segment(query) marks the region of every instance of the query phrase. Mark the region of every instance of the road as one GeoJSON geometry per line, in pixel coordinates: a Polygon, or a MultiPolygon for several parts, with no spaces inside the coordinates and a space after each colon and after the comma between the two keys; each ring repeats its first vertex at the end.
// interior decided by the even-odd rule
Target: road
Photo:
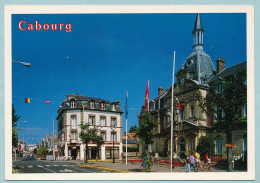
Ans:
{"type": "Polygon", "coordinates": [[[37,158],[33,156],[27,156],[20,161],[15,161],[14,160],[13,165],[15,168],[15,173],[113,173],[108,171],[91,168],[83,167],[78,167],[77,164],[79,163],[75,162],[53,161],[41,161],[37,160],[37,158]]]}

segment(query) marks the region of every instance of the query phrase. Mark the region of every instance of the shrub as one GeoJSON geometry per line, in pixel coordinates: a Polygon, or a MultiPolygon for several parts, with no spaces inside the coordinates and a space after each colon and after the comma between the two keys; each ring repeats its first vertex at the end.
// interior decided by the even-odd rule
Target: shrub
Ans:
{"type": "Polygon", "coordinates": [[[199,142],[197,147],[197,151],[201,151],[200,152],[201,157],[205,157],[203,156],[207,153],[212,156],[215,154],[215,147],[214,138],[211,136],[203,136],[199,138],[199,142]]]}

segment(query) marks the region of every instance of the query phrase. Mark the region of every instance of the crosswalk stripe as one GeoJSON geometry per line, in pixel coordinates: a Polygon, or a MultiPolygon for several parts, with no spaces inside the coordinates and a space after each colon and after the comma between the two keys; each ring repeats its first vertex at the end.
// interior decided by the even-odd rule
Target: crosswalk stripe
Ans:
{"type": "Polygon", "coordinates": [[[50,167],[52,165],[46,165],[44,166],[50,167]]]}
{"type": "Polygon", "coordinates": [[[60,166],[58,165],[52,165],[55,166],[60,166]]]}
{"type": "Polygon", "coordinates": [[[29,165],[28,168],[33,168],[33,166],[31,165],[29,165]]]}
{"type": "Polygon", "coordinates": [[[41,165],[37,165],[37,167],[44,167],[41,165]]]}

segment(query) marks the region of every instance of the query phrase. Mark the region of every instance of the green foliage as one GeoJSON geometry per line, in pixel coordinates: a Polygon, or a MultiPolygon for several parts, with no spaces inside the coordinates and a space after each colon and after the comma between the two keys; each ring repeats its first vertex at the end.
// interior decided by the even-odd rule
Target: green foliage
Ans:
{"type": "Polygon", "coordinates": [[[34,154],[37,154],[37,148],[34,148],[33,151],[34,154]]]}
{"type": "Polygon", "coordinates": [[[149,113],[145,113],[144,115],[140,117],[140,124],[138,129],[135,134],[139,136],[141,141],[146,147],[147,149],[149,144],[153,144],[153,140],[155,133],[154,128],[157,127],[158,123],[158,121],[149,113]]]}
{"type": "Polygon", "coordinates": [[[84,142],[82,143],[88,144],[90,142],[94,142],[97,135],[97,128],[94,127],[92,128],[91,129],[89,124],[81,124],[80,126],[82,130],[83,131],[79,133],[79,135],[80,139],[84,142]]]}
{"type": "Polygon", "coordinates": [[[135,125],[133,126],[131,126],[129,130],[129,132],[134,133],[136,133],[138,131],[138,127],[135,125]]]}
{"type": "Polygon", "coordinates": [[[205,157],[203,156],[207,153],[210,155],[214,155],[215,153],[215,147],[214,138],[211,136],[201,136],[199,139],[198,145],[197,147],[197,151],[201,151],[200,152],[201,157],[205,157]]]}
{"type": "Polygon", "coordinates": [[[231,130],[234,125],[241,123],[246,123],[247,119],[245,117],[241,117],[242,112],[244,105],[247,101],[246,68],[235,69],[235,73],[226,77],[221,81],[217,81],[210,83],[210,87],[205,99],[201,99],[201,106],[203,111],[207,113],[207,115],[215,119],[217,122],[215,125],[216,128],[219,129],[231,130]],[[219,93],[217,91],[217,86],[222,82],[223,92],[219,93]],[[223,111],[223,116],[221,110],[217,111],[216,108],[217,107],[223,111]]]}
{"type": "Polygon", "coordinates": [[[19,120],[20,116],[16,115],[15,112],[16,112],[13,104],[12,107],[12,145],[13,147],[17,147],[18,143],[18,137],[17,130],[16,125],[17,127],[17,121],[19,120]]]}
{"type": "Polygon", "coordinates": [[[12,106],[12,125],[13,127],[17,125],[17,122],[19,119],[21,117],[15,114],[16,112],[13,104],[12,106]]]}
{"type": "Polygon", "coordinates": [[[45,146],[40,146],[38,150],[38,154],[42,155],[46,155],[48,152],[47,148],[43,147],[45,146]]]}
{"type": "Polygon", "coordinates": [[[18,138],[17,131],[16,127],[12,127],[12,145],[13,147],[17,147],[18,143],[18,138]]]}

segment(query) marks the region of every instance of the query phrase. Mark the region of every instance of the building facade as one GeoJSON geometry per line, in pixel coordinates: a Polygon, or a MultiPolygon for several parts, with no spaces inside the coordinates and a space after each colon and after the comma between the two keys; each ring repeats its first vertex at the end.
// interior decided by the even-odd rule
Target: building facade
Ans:
{"type": "MultiPolygon", "coordinates": [[[[225,133],[221,132],[216,133],[212,128],[214,121],[202,110],[200,102],[202,98],[205,98],[208,90],[212,81],[222,79],[228,74],[232,74],[237,67],[246,67],[246,62],[233,66],[229,68],[225,68],[225,60],[219,57],[217,61],[217,70],[216,70],[210,57],[210,56],[204,52],[203,37],[204,31],[199,13],[197,15],[194,27],[192,32],[193,36],[193,51],[186,59],[183,66],[177,71],[176,75],[177,81],[174,85],[174,102],[176,105],[179,101],[179,107],[175,106],[174,107],[173,148],[175,155],[179,155],[191,151],[195,151],[198,145],[199,139],[201,136],[212,135],[215,139],[215,154],[221,156],[226,156],[226,146],[225,133]]],[[[156,137],[153,144],[150,144],[149,151],[157,153],[161,156],[166,157],[170,155],[170,135],[171,113],[172,87],[167,88],[166,92],[162,87],[158,87],[158,96],[149,101],[149,112],[156,118],[159,123],[158,127],[155,129],[156,137]]],[[[235,128],[233,132],[233,141],[238,147],[232,151],[237,156],[246,151],[247,146],[246,133],[247,130],[246,125],[235,128]]],[[[144,106],[142,108],[141,115],[145,113],[144,106]]]]}
{"type": "Polygon", "coordinates": [[[81,160],[85,160],[85,144],[83,144],[79,136],[82,131],[80,127],[81,123],[86,124],[87,122],[90,126],[90,128],[97,127],[98,129],[98,134],[102,136],[105,142],[102,146],[98,149],[96,144],[91,142],[88,145],[88,159],[99,159],[104,160],[113,158],[113,142],[114,144],[114,150],[115,158],[120,158],[120,154],[122,153],[122,112],[119,101],[113,102],[106,100],[98,98],[88,97],[80,95],[67,95],[67,99],[62,103],[58,110],[57,122],[58,124],[58,148],[59,156],[66,158],[81,160]],[[111,124],[116,126],[113,130],[111,127],[111,124]],[[98,152],[99,150],[99,157],[98,157],[98,152]]]}

